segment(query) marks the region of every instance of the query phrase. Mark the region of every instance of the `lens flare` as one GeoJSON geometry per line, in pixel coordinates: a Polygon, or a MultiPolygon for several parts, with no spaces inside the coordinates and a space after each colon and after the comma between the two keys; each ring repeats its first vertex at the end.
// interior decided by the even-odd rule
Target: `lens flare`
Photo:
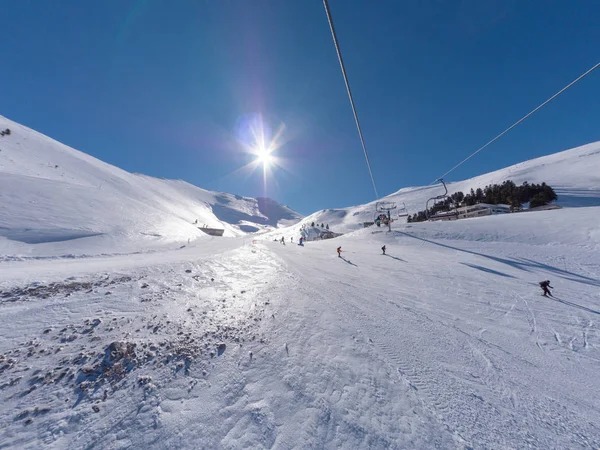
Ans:
{"type": "Polygon", "coordinates": [[[280,121],[272,130],[270,123],[259,113],[252,113],[238,117],[235,126],[235,137],[238,151],[245,163],[226,175],[226,177],[242,177],[246,180],[253,178],[262,178],[263,197],[268,197],[280,189],[280,181],[289,179],[290,176],[294,176],[290,158],[285,156],[285,147],[291,140],[290,133],[285,123],[280,121]]]}
{"type": "Polygon", "coordinates": [[[264,146],[259,146],[256,150],[256,161],[264,167],[269,168],[275,161],[271,151],[271,149],[263,147],[264,146]]]}

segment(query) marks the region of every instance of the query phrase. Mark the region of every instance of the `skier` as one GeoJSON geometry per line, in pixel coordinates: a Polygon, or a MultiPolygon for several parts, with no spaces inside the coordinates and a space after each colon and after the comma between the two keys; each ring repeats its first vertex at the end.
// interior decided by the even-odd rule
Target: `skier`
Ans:
{"type": "Polygon", "coordinates": [[[341,247],[341,246],[337,248],[338,257],[341,257],[341,251],[342,253],[341,247]]]}
{"type": "Polygon", "coordinates": [[[303,241],[303,237],[300,237],[299,242],[299,244],[297,245],[304,246],[303,241]]]}
{"type": "Polygon", "coordinates": [[[386,251],[386,246],[385,245],[381,248],[383,252],[383,255],[387,254],[385,253],[386,251]]]}
{"type": "Polygon", "coordinates": [[[548,280],[546,280],[539,283],[540,286],[543,290],[543,296],[548,296],[553,297],[549,289],[553,289],[552,285],[551,287],[550,285],[550,281],[548,280]]]}
{"type": "Polygon", "coordinates": [[[285,244],[285,240],[283,236],[282,235],[281,242],[284,246],[285,244]]]}

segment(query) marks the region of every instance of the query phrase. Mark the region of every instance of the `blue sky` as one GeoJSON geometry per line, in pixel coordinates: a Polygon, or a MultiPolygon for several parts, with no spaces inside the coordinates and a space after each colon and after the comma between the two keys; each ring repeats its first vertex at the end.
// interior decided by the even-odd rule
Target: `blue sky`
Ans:
{"type": "MultiPolygon", "coordinates": [[[[69,145],[129,171],[185,180],[204,188],[252,196],[269,196],[307,215],[317,209],[348,206],[375,199],[322,4],[319,0],[293,1],[105,0],[101,2],[66,0],[54,2],[34,0],[0,1],[2,13],[0,75],[0,113],[69,145]],[[281,146],[274,152],[280,163],[264,183],[262,171],[239,171],[254,158],[243,151],[240,141],[248,138],[244,128],[259,115],[273,136],[281,128],[281,146]]],[[[600,2],[544,0],[380,1],[329,0],[380,196],[404,187],[427,184],[600,60],[600,2]]],[[[600,70],[596,71],[448,177],[457,180],[600,139],[600,70]]]]}

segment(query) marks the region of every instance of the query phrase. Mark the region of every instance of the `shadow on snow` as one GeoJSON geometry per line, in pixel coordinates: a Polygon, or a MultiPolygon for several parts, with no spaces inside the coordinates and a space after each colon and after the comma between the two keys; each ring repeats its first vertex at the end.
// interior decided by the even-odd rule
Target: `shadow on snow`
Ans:
{"type": "Polygon", "coordinates": [[[357,265],[353,263],[349,260],[348,261],[345,257],[341,256],[339,257],[345,262],[353,266],[358,267],[357,265]]]}
{"type": "Polygon", "coordinates": [[[388,254],[385,254],[383,255],[399,261],[406,262],[406,261],[400,258],[396,257],[393,256],[388,254]]]}
{"type": "Polygon", "coordinates": [[[600,311],[597,311],[592,309],[569,301],[554,297],[548,297],[553,300],[557,301],[566,305],[586,311],[592,313],[600,315],[600,311]]]}
{"type": "Polygon", "coordinates": [[[464,249],[446,244],[441,243],[415,236],[405,232],[399,232],[397,233],[418,240],[446,248],[486,258],[500,263],[505,264],[517,269],[529,272],[533,269],[545,270],[553,273],[556,275],[571,281],[594,286],[600,286],[600,280],[582,275],[566,270],[525,258],[511,259],[502,258],[464,249]]]}
{"type": "Polygon", "coordinates": [[[514,276],[498,271],[481,266],[472,264],[466,263],[461,262],[461,264],[484,272],[504,277],[511,278],[515,278],[514,276]]]}

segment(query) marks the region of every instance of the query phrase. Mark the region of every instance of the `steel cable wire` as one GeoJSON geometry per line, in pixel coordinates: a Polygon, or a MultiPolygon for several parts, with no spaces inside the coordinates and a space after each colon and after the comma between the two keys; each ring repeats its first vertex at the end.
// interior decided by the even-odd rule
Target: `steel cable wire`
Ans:
{"type": "Polygon", "coordinates": [[[432,185],[439,181],[438,180],[443,178],[477,154],[515,127],[525,120],[548,103],[568,89],[597,68],[600,67],[600,62],[577,78],[544,102],[531,111],[484,145],[470,155],[441,176],[429,184],[432,185]]]}
{"type": "Polygon", "coordinates": [[[327,0],[323,0],[324,5],[332,35],[338,58],[348,94],[355,120],[364,154],[375,194],[377,199],[379,198],[370,162],[366,148],[362,131],[354,102],[349,83],[341,52],[337,38],[331,14],[327,0]]]}

